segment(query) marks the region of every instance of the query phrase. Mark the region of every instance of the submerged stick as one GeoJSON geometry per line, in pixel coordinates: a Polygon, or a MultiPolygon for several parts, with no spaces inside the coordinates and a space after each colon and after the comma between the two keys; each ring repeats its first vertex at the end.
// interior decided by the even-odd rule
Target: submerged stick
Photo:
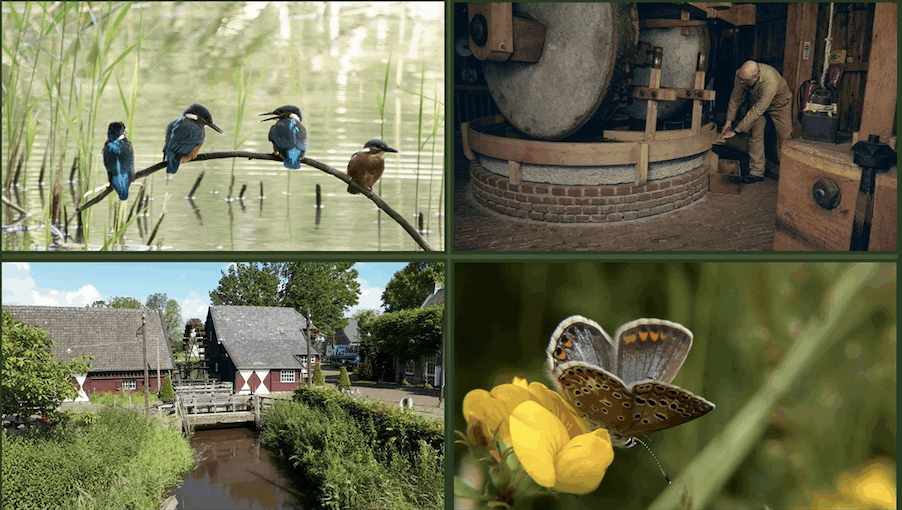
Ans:
{"type": "MultiPolygon", "coordinates": [[[[411,224],[372,191],[364,188],[358,184],[345,173],[318,161],[304,157],[300,162],[336,177],[357,190],[376,204],[380,209],[384,211],[394,220],[426,251],[434,251],[434,249],[411,224]]],[[[244,151],[225,151],[200,154],[190,162],[216,159],[237,158],[259,159],[282,162],[282,158],[274,154],[268,153],[259,153],[244,151]]],[[[98,203],[112,191],[112,187],[108,186],[96,196],[77,209],[80,212],[98,203]]],[[[136,179],[143,178],[166,167],[166,162],[162,161],[136,173],[136,179]]]]}
{"type": "Polygon", "coordinates": [[[74,182],[74,176],[78,167],[78,156],[74,156],[73,163],[70,171],[69,182],[74,182]]]}
{"type": "Polygon", "coordinates": [[[204,176],[205,172],[201,171],[198,175],[198,176],[193,186],[189,192],[187,196],[189,198],[193,198],[196,190],[199,186],[204,176]]]}
{"type": "Polygon", "coordinates": [[[243,202],[243,198],[246,190],[248,186],[247,184],[243,184],[238,196],[238,200],[243,202]]]}

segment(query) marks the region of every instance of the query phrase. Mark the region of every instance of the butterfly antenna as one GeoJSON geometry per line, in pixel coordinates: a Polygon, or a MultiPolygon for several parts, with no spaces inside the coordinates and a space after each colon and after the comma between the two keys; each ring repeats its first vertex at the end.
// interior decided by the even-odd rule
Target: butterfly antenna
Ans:
{"type": "Polygon", "coordinates": [[[632,438],[639,443],[648,450],[655,462],[661,471],[664,477],[668,484],[671,484],[672,482],[668,475],[666,473],[653,452],[646,443],[641,440],[637,438],[632,438]]]}

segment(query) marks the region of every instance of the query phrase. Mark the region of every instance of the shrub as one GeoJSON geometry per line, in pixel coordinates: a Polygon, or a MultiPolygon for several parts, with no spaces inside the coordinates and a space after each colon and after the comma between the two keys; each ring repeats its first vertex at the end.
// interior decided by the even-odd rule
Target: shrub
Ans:
{"type": "Polygon", "coordinates": [[[410,386],[410,383],[408,382],[406,378],[403,378],[401,382],[401,385],[404,386],[410,386]]]}
{"type": "Polygon", "coordinates": [[[174,391],[170,375],[167,374],[162,384],[159,394],[160,399],[164,401],[171,401],[175,399],[174,391]]]}
{"type": "Polygon", "coordinates": [[[312,384],[315,386],[324,386],[325,384],[324,376],[321,368],[320,363],[316,363],[314,370],[312,384]]]}
{"type": "Polygon", "coordinates": [[[351,384],[350,380],[349,375],[345,367],[341,367],[339,375],[337,384],[338,388],[346,391],[351,389],[351,384]]]}

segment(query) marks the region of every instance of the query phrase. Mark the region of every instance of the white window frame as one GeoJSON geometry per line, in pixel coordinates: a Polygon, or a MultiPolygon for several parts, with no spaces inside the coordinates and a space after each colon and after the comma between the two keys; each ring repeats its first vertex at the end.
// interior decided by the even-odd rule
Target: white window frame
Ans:
{"type": "Polygon", "coordinates": [[[416,363],[412,360],[409,360],[405,365],[405,375],[409,375],[411,376],[415,374],[416,363]]]}
{"type": "Polygon", "coordinates": [[[434,377],[436,373],[436,368],[438,364],[438,355],[437,354],[426,357],[426,374],[425,372],[426,377],[434,377]]]}
{"type": "Polygon", "coordinates": [[[137,381],[133,380],[123,380],[122,383],[122,389],[125,390],[137,390],[137,381]]]}
{"type": "Polygon", "coordinates": [[[280,383],[296,383],[296,370],[280,370],[280,383]]]}

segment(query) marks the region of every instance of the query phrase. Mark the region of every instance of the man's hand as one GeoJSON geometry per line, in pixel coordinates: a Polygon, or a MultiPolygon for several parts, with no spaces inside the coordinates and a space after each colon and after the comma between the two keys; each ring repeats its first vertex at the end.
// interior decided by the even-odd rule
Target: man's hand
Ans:
{"type": "Polygon", "coordinates": [[[732,137],[736,135],[736,132],[734,131],[727,131],[723,133],[722,136],[723,139],[727,139],[732,137]]]}
{"type": "Polygon", "coordinates": [[[729,132],[732,125],[731,121],[727,121],[724,126],[721,132],[721,134],[724,138],[728,138],[727,136],[723,136],[728,132],[729,132]]]}

